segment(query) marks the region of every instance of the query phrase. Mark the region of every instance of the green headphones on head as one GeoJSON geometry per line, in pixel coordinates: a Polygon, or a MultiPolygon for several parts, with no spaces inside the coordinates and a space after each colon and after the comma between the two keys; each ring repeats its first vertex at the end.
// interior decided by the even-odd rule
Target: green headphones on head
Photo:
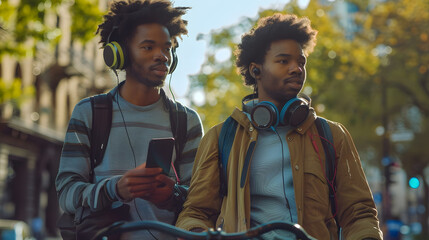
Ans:
{"type": "MultiPolygon", "coordinates": [[[[119,26],[114,26],[109,34],[107,39],[107,43],[104,47],[103,54],[104,61],[107,66],[113,70],[124,70],[128,62],[127,57],[127,55],[124,48],[118,42],[114,41],[110,42],[110,38],[112,34],[118,27],[119,26]]],[[[169,74],[172,74],[176,68],[177,67],[178,59],[176,52],[176,48],[178,47],[178,43],[176,46],[172,48],[171,52],[172,56],[172,61],[169,70],[169,74]]]]}

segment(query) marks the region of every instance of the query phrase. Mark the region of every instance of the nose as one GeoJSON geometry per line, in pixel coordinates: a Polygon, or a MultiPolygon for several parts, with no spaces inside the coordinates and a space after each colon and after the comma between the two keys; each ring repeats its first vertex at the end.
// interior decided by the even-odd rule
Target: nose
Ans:
{"type": "Polygon", "coordinates": [[[154,55],[155,61],[164,62],[168,62],[169,58],[169,54],[165,54],[162,50],[158,50],[160,51],[156,51],[158,52],[154,55]]]}
{"type": "Polygon", "coordinates": [[[304,70],[302,66],[301,66],[297,63],[295,64],[294,64],[290,67],[289,71],[291,75],[298,75],[302,74],[304,70]]]}

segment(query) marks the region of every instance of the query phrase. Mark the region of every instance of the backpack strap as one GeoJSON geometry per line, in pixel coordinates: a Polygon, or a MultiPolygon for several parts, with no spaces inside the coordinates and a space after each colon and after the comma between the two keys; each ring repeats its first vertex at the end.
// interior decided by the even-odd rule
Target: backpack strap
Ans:
{"type": "Polygon", "coordinates": [[[179,179],[180,179],[179,164],[182,159],[182,154],[187,138],[187,111],[185,107],[181,104],[172,100],[166,96],[165,92],[161,88],[161,96],[163,97],[165,105],[169,111],[171,131],[175,140],[176,159],[174,163],[174,167],[176,168],[179,179]]]}
{"type": "Polygon", "coordinates": [[[235,136],[238,123],[232,117],[228,117],[223,124],[219,137],[218,142],[219,169],[220,173],[220,195],[222,198],[227,195],[227,169],[228,161],[230,153],[235,136]]]}
{"type": "Polygon", "coordinates": [[[336,187],[336,177],[335,173],[336,163],[336,159],[334,147],[333,148],[334,141],[330,127],[325,118],[317,117],[315,121],[316,127],[317,127],[318,133],[321,138],[322,145],[325,153],[325,168],[327,178],[329,182],[333,187],[329,186],[329,198],[331,206],[332,215],[334,216],[338,227],[338,217],[336,213],[337,207],[335,199],[336,187]]]}
{"type": "Polygon", "coordinates": [[[93,181],[94,173],[94,168],[101,163],[103,158],[108,141],[109,136],[112,122],[112,95],[109,93],[105,94],[101,94],[90,97],[92,109],[92,125],[90,141],[91,146],[90,159],[91,164],[90,177],[91,181],[93,181]]]}

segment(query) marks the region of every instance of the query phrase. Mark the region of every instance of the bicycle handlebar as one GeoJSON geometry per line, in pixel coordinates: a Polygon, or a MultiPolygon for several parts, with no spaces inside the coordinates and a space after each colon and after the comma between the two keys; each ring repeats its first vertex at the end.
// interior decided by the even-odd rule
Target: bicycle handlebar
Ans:
{"type": "Polygon", "coordinates": [[[178,238],[182,238],[192,240],[206,239],[233,240],[249,239],[256,237],[273,230],[285,230],[294,234],[297,239],[308,240],[314,240],[316,239],[307,234],[303,228],[300,225],[277,221],[266,223],[252,228],[245,232],[235,233],[226,233],[218,229],[219,230],[210,229],[206,232],[201,232],[199,233],[187,231],[165,223],[154,221],[139,221],[135,222],[117,222],[106,228],[99,231],[91,240],[101,240],[105,237],[118,234],[140,230],[157,230],[178,238]]]}

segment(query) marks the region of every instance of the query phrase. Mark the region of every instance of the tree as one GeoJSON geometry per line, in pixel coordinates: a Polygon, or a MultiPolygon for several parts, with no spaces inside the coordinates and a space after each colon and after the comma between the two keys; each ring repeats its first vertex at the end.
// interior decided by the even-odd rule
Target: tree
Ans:
{"type": "Polygon", "coordinates": [[[15,79],[14,81],[9,84],[8,84],[0,78],[0,107],[1,109],[1,105],[7,102],[11,102],[13,104],[18,106],[27,98],[33,95],[34,91],[34,88],[30,87],[22,88],[20,79],[15,79]]]}
{"type": "Polygon", "coordinates": [[[98,7],[98,0],[77,0],[72,2],[64,0],[52,0],[48,1],[42,0],[21,0],[17,5],[8,1],[0,1],[0,22],[4,22],[4,28],[12,33],[10,40],[0,43],[0,54],[7,53],[19,57],[25,56],[29,54],[33,55],[37,49],[37,45],[41,43],[47,44],[53,47],[58,43],[62,35],[61,31],[58,26],[58,22],[52,26],[46,24],[46,18],[58,15],[60,7],[69,7],[72,15],[73,26],[72,27],[72,38],[80,40],[84,43],[92,39],[96,30],[97,24],[95,23],[101,21],[103,13],[98,7]]]}
{"type": "Polygon", "coordinates": [[[95,0],[75,0],[74,4],[71,8],[73,26],[72,24],[72,39],[82,41],[80,42],[85,43],[93,39],[98,25],[102,20],[104,13],[98,6],[98,0],[94,1],[95,0]]]}
{"type": "Polygon", "coordinates": [[[393,2],[389,1],[383,4],[377,5],[370,13],[362,15],[364,30],[361,32],[366,36],[365,39],[372,48],[374,53],[382,58],[383,63],[378,70],[378,74],[386,78],[388,87],[392,89],[392,94],[400,94],[404,96],[403,98],[393,97],[389,99],[395,106],[413,105],[419,108],[423,115],[429,116],[429,34],[429,24],[427,24],[429,20],[429,3],[426,1],[401,0],[393,2]]]}
{"type": "MultiPolygon", "coordinates": [[[[22,88],[21,83],[20,79],[15,79],[11,82],[7,83],[0,77],[0,110],[4,104],[8,102],[19,106],[22,101],[33,94],[35,88],[29,87],[22,88]]],[[[6,39],[8,34],[6,30],[0,24],[0,40],[3,40],[2,41],[6,39]]]]}
{"type": "MultiPolygon", "coordinates": [[[[58,16],[60,7],[69,7],[70,9],[73,24],[71,28],[72,35],[72,39],[85,43],[94,38],[97,25],[96,23],[101,21],[103,13],[98,6],[98,0],[77,0],[72,2],[63,0],[52,0],[48,1],[42,0],[22,0],[17,3],[10,1],[0,1],[0,22],[3,26],[0,30],[0,57],[6,54],[14,57],[20,59],[27,57],[34,57],[40,46],[49,47],[52,51],[62,37],[61,31],[58,26],[59,22],[53,25],[46,24],[46,19],[53,16],[58,16]]],[[[20,79],[16,79],[11,83],[6,83],[1,78],[0,96],[3,96],[0,101],[7,101],[21,102],[23,98],[19,98],[7,99],[6,96],[21,96],[28,97],[27,94],[31,94],[35,91],[31,86],[23,89],[19,83],[20,79]],[[10,95],[8,92],[21,93],[10,95]],[[20,86],[20,89],[9,89],[20,86]]]]}
{"type": "MultiPolygon", "coordinates": [[[[420,176],[424,179],[423,169],[429,166],[428,150],[423,144],[427,139],[427,118],[429,114],[429,8],[429,2],[425,1],[397,0],[399,1],[389,1],[376,5],[368,12],[360,12],[357,19],[362,25],[361,39],[370,46],[372,53],[380,58],[381,63],[377,70],[376,78],[380,87],[385,87],[386,99],[385,116],[388,120],[388,136],[399,130],[404,129],[415,134],[414,140],[404,143],[391,143],[390,154],[400,159],[403,167],[409,176],[420,176]],[[412,109],[418,109],[417,114],[413,113],[412,109]]],[[[424,236],[429,236],[428,219],[429,202],[427,198],[428,188],[426,181],[423,181],[426,209],[422,224],[424,236]]]]}

